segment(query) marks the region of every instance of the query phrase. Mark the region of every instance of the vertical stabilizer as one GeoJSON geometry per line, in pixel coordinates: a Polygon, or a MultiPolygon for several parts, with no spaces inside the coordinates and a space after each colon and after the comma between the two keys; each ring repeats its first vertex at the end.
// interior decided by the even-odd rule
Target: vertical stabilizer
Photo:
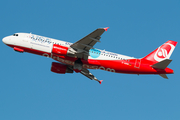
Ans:
{"type": "Polygon", "coordinates": [[[166,59],[169,59],[171,55],[174,50],[177,43],[178,42],[170,40],[168,41],[162,45],[152,52],[143,58],[144,59],[151,61],[155,63],[161,62],[162,61],[166,59]]]}

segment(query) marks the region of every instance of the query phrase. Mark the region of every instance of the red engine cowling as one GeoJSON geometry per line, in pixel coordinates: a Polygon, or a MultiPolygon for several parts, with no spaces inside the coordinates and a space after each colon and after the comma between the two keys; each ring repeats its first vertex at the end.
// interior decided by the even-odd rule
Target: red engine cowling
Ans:
{"type": "Polygon", "coordinates": [[[51,71],[55,73],[63,74],[68,73],[73,73],[73,69],[72,71],[70,68],[69,69],[67,65],[62,64],[54,62],[52,62],[51,71]]]}
{"type": "Polygon", "coordinates": [[[68,47],[63,46],[55,44],[54,44],[52,49],[52,53],[60,55],[66,55],[68,50],[68,47]]]}

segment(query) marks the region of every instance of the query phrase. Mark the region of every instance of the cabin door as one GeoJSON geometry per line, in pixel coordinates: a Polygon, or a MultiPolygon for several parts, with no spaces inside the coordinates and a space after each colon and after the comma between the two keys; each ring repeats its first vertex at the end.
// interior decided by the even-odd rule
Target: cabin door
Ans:
{"type": "Polygon", "coordinates": [[[136,59],[134,67],[136,68],[140,68],[141,60],[142,59],[136,59]]]}

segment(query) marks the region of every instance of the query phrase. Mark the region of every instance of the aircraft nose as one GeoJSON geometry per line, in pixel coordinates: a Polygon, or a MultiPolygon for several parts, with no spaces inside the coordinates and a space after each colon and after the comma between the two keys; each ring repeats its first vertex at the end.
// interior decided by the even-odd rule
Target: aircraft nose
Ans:
{"type": "Polygon", "coordinates": [[[3,43],[5,43],[5,38],[2,39],[3,43]]]}
{"type": "Polygon", "coordinates": [[[7,37],[4,37],[2,40],[4,44],[7,44],[7,37]]]}

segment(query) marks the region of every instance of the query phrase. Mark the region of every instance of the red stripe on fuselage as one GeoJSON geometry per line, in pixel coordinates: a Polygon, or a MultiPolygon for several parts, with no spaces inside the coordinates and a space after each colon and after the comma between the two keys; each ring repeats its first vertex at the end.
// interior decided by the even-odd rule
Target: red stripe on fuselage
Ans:
{"type": "MultiPolygon", "coordinates": [[[[150,66],[154,64],[152,61],[150,61],[143,59],[138,59],[120,60],[100,60],[88,59],[88,61],[84,60],[82,60],[83,64],[83,67],[89,69],[99,69],[111,72],[121,73],[134,74],[172,74],[173,72],[173,70],[168,68],[164,69],[165,70],[159,69],[155,69],[150,66]]],[[[78,59],[76,58],[65,56],[54,55],[54,54],[41,51],[29,48],[27,48],[19,46],[11,45],[7,45],[13,48],[16,47],[22,49],[26,52],[27,52],[43,56],[52,58],[53,59],[57,61],[61,62],[65,64],[72,65],[74,65],[74,62],[78,59]]]]}
{"type": "Polygon", "coordinates": [[[102,66],[106,68],[114,69],[116,73],[120,73],[135,74],[172,74],[173,72],[174,71],[168,68],[164,69],[165,70],[159,69],[155,69],[151,67],[152,64],[151,63],[153,62],[149,61],[141,60],[140,65],[141,66],[136,66],[137,59],[128,59],[130,60],[125,61],[127,60],[98,60],[98,61],[101,65],[102,66]]]}

